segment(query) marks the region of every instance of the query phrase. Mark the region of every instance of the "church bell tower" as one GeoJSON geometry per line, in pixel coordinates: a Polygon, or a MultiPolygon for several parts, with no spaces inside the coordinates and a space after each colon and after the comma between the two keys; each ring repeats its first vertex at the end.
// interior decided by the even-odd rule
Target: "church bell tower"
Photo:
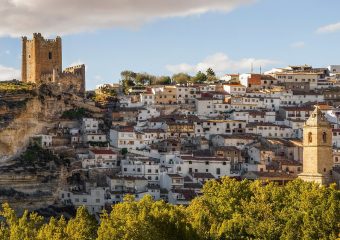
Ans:
{"type": "Polygon", "coordinates": [[[321,111],[319,106],[317,106],[307,121],[305,122],[303,130],[303,172],[299,176],[302,180],[307,181],[313,181],[323,185],[328,185],[331,180],[331,173],[333,165],[332,150],[332,128],[330,124],[327,120],[324,115],[321,111]]]}

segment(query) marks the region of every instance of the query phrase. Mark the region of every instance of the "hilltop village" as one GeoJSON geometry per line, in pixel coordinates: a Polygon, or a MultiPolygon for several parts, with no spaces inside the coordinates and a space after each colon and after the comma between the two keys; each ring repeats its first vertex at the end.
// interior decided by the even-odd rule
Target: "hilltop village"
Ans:
{"type": "Polygon", "coordinates": [[[229,74],[218,77],[211,68],[190,78],[187,74],[178,74],[172,77],[157,77],[125,71],[119,83],[99,85],[94,91],[85,91],[85,65],[62,69],[61,38],[47,40],[35,33],[32,40],[23,39],[22,81],[8,81],[7,86],[15,86],[13,92],[1,92],[0,131],[0,148],[1,170],[0,184],[2,188],[12,182],[12,191],[37,199],[44,195],[47,204],[56,204],[62,206],[86,206],[91,213],[100,213],[102,209],[122,201],[125,195],[132,194],[137,200],[149,193],[155,200],[162,199],[173,204],[188,205],[193,198],[200,195],[204,182],[226,176],[240,180],[245,179],[277,182],[282,185],[297,178],[326,185],[340,182],[340,65],[331,65],[327,67],[316,67],[305,65],[276,68],[264,73],[251,73],[229,74]]]}

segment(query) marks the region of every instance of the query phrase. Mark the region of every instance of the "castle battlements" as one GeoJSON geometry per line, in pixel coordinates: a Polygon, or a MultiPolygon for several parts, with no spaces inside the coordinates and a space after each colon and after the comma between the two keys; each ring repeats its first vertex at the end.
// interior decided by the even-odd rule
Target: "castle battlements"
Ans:
{"type": "Polygon", "coordinates": [[[65,68],[64,71],[64,72],[67,71],[78,69],[80,69],[86,66],[83,64],[79,64],[81,65],[77,65],[65,68]]]}
{"type": "Polygon", "coordinates": [[[34,33],[32,39],[27,39],[27,37],[22,37],[22,82],[31,82],[37,84],[61,83],[62,86],[67,89],[71,88],[74,89],[75,93],[83,95],[85,91],[85,65],[80,65],[69,67],[63,70],[62,67],[62,46],[61,39],[59,36],[54,39],[46,39],[39,33],[34,33]]]}

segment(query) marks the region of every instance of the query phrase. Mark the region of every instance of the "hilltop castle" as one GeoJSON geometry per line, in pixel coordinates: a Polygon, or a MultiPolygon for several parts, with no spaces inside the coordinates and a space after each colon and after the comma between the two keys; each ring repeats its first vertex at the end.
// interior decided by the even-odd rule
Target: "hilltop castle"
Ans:
{"type": "Polygon", "coordinates": [[[33,33],[33,40],[28,40],[27,37],[22,37],[22,81],[34,83],[39,85],[42,84],[57,84],[63,92],[71,92],[80,95],[84,95],[85,91],[85,65],[80,65],[67,68],[62,71],[62,44],[60,36],[55,39],[46,39],[39,33],[33,33]]]}

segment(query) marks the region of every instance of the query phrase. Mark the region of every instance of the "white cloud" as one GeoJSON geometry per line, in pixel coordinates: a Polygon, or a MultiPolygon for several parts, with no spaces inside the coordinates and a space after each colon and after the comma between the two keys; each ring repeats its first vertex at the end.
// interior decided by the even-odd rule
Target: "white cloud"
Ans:
{"type": "Polygon", "coordinates": [[[340,22],[332,24],[331,24],[319,27],[316,32],[319,33],[330,33],[338,31],[340,31],[340,22]]]}
{"type": "Polygon", "coordinates": [[[207,57],[207,58],[202,61],[196,64],[192,65],[185,63],[180,64],[176,65],[166,65],[166,69],[173,73],[185,72],[188,73],[195,73],[199,71],[205,71],[209,68],[212,68],[215,72],[219,73],[223,73],[226,71],[230,72],[241,71],[250,71],[252,65],[254,69],[262,67],[263,68],[275,64],[280,63],[275,60],[265,59],[245,58],[237,60],[233,60],[223,53],[217,53],[207,57]]]}
{"type": "Polygon", "coordinates": [[[299,42],[295,42],[291,44],[291,47],[294,48],[301,48],[305,47],[305,42],[301,41],[297,41],[299,42]]]}
{"type": "Polygon", "coordinates": [[[46,35],[65,34],[87,31],[118,26],[123,26],[134,27],[149,21],[160,18],[195,15],[213,11],[228,12],[233,10],[238,7],[256,2],[258,0],[123,0],[99,0],[101,1],[88,0],[0,0],[0,14],[1,18],[0,25],[0,36],[8,35],[15,37],[25,35],[29,35],[33,32],[40,32],[46,35]]]}
{"type": "Polygon", "coordinates": [[[11,68],[13,67],[8,67],[1,65],[0,66],[0,81],[11,80],[16,79],[20,79],[21,71],[19,69],[11,68]]]}

